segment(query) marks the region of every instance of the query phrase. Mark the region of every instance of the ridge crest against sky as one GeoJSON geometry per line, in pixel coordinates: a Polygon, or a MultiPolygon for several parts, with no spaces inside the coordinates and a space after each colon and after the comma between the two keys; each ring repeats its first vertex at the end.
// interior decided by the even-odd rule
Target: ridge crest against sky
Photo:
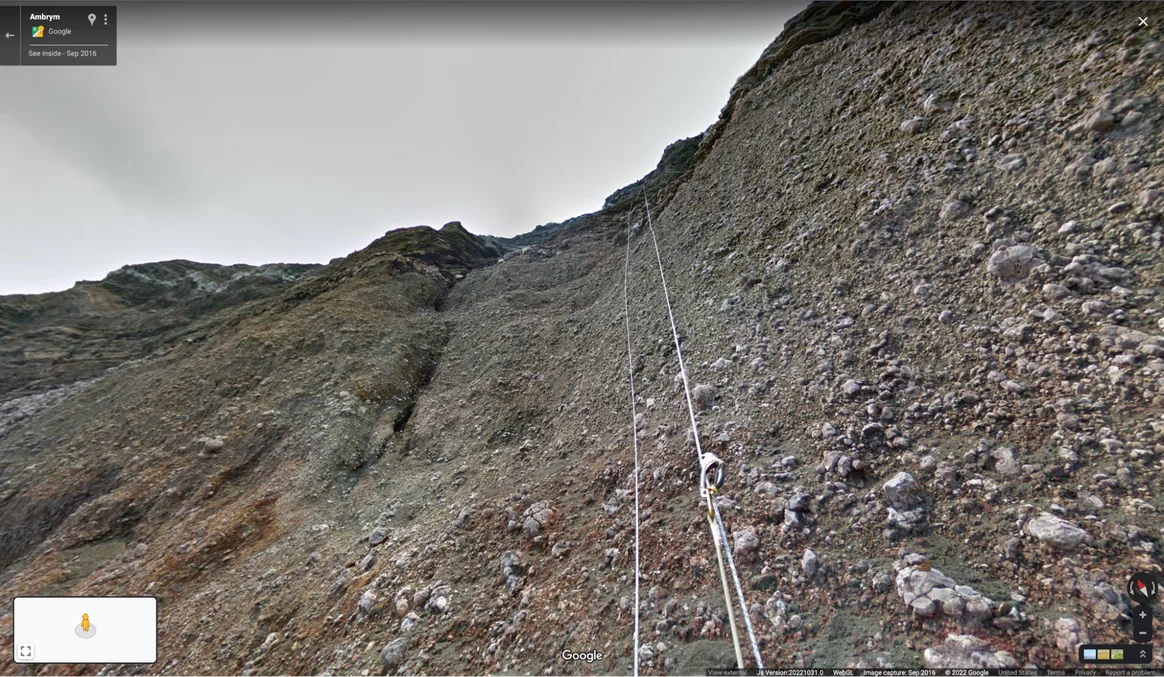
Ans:
{"type": "Polygon", "coordinates": [[[0,77],[12,95],[0,98],[0,202],[9,208],[2,221],[5,246],[0,254],[0,294],[48,292],[69,288],[77,280],[95,280],[126,264],[176,259],[215,263],[325,262],[363,247],[389,229],[459,220],[473,233],[511,236],[598,209],[609,194],[650,172],[668,143],[700,133],[714,121],[732,86],[805,3],[633,2],[629,3],[132,2],[119,4],[118,66],[9,68],[0,77]]]}

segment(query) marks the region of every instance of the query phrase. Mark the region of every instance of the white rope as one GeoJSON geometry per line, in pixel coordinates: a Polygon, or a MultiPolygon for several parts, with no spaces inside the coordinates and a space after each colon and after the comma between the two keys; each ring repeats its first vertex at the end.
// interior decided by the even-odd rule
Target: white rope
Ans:
{"type": "Polygon", "coordinates": [[[727,545],[727,535],[718,506],[712,499],[711,503],[724,546],[739,602],[756,663],[756,668],[763,671],[764,667],[742,589],[730,549],[727,545]]]}
{"type": "MultiPolygon", "coordinates": [[[[716,530],[716,526],[709,509],[708,521],[712,536],[713,546],[716,551],[725,604],[727,610],[729,627],[731,631],[733,646],[738,668],[744,670],[745,666],[740,645],[739,638],[730,597],[727,575],[725,570],[723,553],[727,547],[721,547],[721,533],[716,530]]],[[[706,498],[710,506],[714,504],[712,495],[708,494],[706,498]]],[[[722,537],[726,542],[726,534],[722,537]]]]}
{"type": "Polygon", "coordinates": [[[648,200],[644,189],[644,199],[648,224],[652,237],[657,258],[659,271],[674,340],[692,428],[698,460],[702,461],[703,456],[687,374],[682,355],[677,330],[662,263],[660,251],[654,229],[648,200]]]}
{"type": "MultiPolygon", "coordinates": [[[[648,224],[655,250],[663,290],[684,388],[697,454],[702,462],[703,456],[686,368],[684,364],[677,330],[661,257],[661,253],[653,226],[649,203],[644,187],[644,199],[648,224]]],[[[722,537],[716,539],[726,553],[729,566],[738,593],[741,610],[747,629],[749,638],[758,669],[764,668],[743,595],[723,524],[713,497],[709,499],[722,537]]],[[[730,596],[727,590],[726,579],[724,579],[725,601],[728,605],[729,619],[732,615],[730,596]]],[[[735,628],[733,622],[732,631],[735,639],[735,628]]],[[[739,651],[737,639],[737,657],[739,651]]],[[[740,662],[742,667],[742,659],[737,658],[740,662]]]]}
{"type": "Polygon", "coordinates": [[[629,269],[631,234],[630,218],[628,214],[628,223],[626,257],[624,268],[624,301],[627,341],[628,366],[632,420],[632,435],[634,450],[634,557],[635,562],[634,575],[634,640],[633,673],[635,677],[639,676],[639,625],[640,603],[640,553],[639,524],[639,454],[637,432],[637,416],[633,373],[634,369],[629,314],[629,269]]]}

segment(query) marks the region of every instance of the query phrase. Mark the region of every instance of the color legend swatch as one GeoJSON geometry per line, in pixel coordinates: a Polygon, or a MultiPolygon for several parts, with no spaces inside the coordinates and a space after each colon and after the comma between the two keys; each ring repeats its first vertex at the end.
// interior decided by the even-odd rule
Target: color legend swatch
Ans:
{"type": "Polygon", "coordinates": [[[1139,645],[1135,644],[1125,645],[1109,644],[1111,645],[1083,645],[1079,647],[1079,659],[1081,663],[1095,663],[1147,664],[1152,661],[1152,647],[1148,645],[1139,645]]]}

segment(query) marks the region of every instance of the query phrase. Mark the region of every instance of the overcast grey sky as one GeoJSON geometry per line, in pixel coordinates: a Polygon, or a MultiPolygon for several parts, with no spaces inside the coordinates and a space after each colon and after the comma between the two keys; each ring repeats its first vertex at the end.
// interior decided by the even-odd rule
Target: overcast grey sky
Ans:
{"type": "Polygon", "coordinates": [[[652,170],[666,144],[701,132],[714,121],[732,85],[805,3],[478,3],[214,3],[120,3],[117,67],[25,67],[0,70],[0,229],[0,294],[62,290],[79,280],[97,280],[124,264],[180,258],[215,263],[321,262],[351,253],[392,228],[461,220],[471,232],[510,236],[600,208],[607,195],[652,170]]]}

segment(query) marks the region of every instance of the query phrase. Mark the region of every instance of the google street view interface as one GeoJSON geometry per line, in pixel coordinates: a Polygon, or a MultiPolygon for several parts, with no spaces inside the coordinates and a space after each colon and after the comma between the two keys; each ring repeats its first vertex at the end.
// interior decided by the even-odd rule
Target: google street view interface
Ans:
{"type": "Polygon", "coordinates": [[[1164,5],[1130,2],[493,1],[267,1],[20,5],[0,3],[0,644],[4,675],[1164,675],[1157,631],[1164,550],[1164,5]]]}

